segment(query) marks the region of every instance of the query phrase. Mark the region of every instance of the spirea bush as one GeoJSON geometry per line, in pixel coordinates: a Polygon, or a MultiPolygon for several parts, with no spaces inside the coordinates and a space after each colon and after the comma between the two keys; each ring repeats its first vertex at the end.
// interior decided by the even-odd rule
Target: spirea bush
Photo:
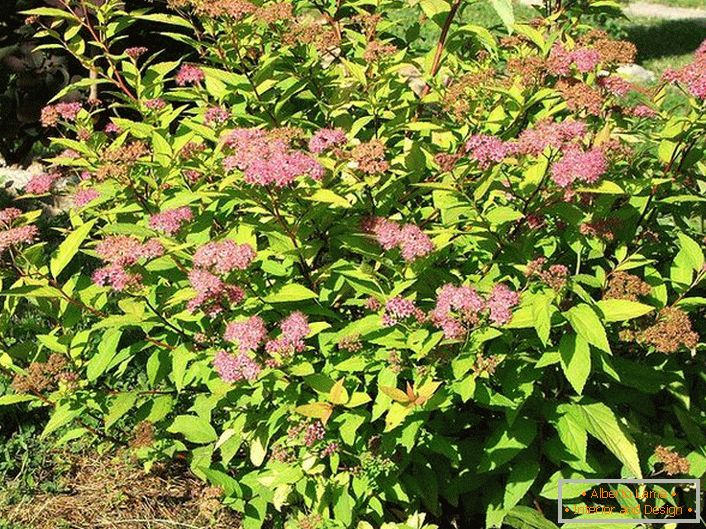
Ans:
{"type": "MultiPolygon", "coordinates": [[[[62,46],[86,67],[87,76],[67,89],[85,91],[83,100],[56,100],[41,113],[55,153],[47,172],[29,181],[15,207],[1,210],[3,367],[14,374],[14,392],[0,401],[52,408],[43,436],[63,444],[87,435],[110,445],[125,445],[147,465],[179,457],[220,491],[224,504],[241,512],[245,529],[260,527],[268,519],[277,527],[476,527],[555,528],[557,479],[586,477],[701,476],[706,468],[704,349],[704,233],[706,46],[700,46],[693,63],[668,74],[653,88],[634,86],[616,70],[634,59],[635,48],[581,22],[616,6],[604,0],[556,9],[529,23],[514,23],[509,2],[493,2],[507,28],[474,26],[462,0],[251,2],[247,0],[173,0],[165,12],[126,12],[119,1],[58,0],[57,6],[28,12],[46,46],[62,46]],[[164,62],[159,51],[120,38],[129,26],[146,23],[194,51],[180,61],[164,62]],[[36,201],[70,203],[64,230],[39,229],[36,201]],[[38,310],[46,328],[33,339],[16,341],[12,330],[18,314],[38,310]],[[668,90],[680,94],[676,106],[666,107],[668,90]]],[[[581,487],[564,489],[564,501],[579,501],[581,487]]]]}

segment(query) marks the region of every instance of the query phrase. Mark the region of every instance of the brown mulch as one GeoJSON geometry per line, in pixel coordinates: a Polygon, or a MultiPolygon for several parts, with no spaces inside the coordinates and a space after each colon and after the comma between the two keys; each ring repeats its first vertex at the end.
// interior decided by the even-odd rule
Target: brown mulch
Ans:
{"type": "Polygon", "coordinates": [[[67,454],[60,455],[64,469],[56,480],[60,485],[60,492],[39,494],[24,498],[18,503],[0,508],[0,519],[30,529],[202,529],[210,528],[229,529],[240,529],[239,518],[235,512],[223,506],[220,501],[221,491],[204,483],[189,473],[185,464],[178,462],[155,465],[148,474],[125,454],[67,454]]]}

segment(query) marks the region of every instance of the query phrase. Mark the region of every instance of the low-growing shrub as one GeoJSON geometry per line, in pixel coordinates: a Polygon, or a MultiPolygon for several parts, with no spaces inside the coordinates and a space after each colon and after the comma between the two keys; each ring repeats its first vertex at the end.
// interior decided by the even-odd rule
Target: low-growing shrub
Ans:
{"type": "MultiPolygon", "coordinates": [[[[634,45],[613,40],[581,21],[617,7],[604,0],[559,8],[528,24],[514,23],[509,2],[492,2],[511,32],[470,24],[460,0],[309,2],[253,3],[247,0],[172,0],[169,13],[125,12],[119,1],[58,0],[58,7],[29,11],[42,36],[65,47],[93,74],[67,89],[97,88],[98,98],[50,104],[41,117],[53,137],[53,170],[27,183],[26,196],[66,195],[73,203],[61,245],[49,248],[34,223],[41,212],[8,208],[0,211],[4,302],[1,320],[10,337],[14,311],[34,307],[49,326],[36,340],[6,343],[2,364],[14,374],[14,390],[0,401],[54,408],[43,434],[64,444],[86,434],[104,443],[129,445],[146,464],[170,458],[186,459],[194,473],[220,489],[224,503],[243,513],[244,528],[259,527],[268,517],[278,527],[482,526],[554,528],[558,478],[640,476],[662,473],[701,477],[705,469],[703,334],[706,46],[697,51],[693,64],[671,72],[653,92],[632,85],[615,71],[635,57],[634,45]],[[194,52],[177,63],[161,61],[159,50],[132,46],[120,34],[140,19],[162,24],[166,34],[194,52]],[[672,114],[661,107],[668,82],[683,93],[683,110],[672,114]],[[436,28],[429,46],[418,41],[421,28],[436,28]]],[[[572,502],[582,491],[572,489],[563,498],[572,502]]]]}

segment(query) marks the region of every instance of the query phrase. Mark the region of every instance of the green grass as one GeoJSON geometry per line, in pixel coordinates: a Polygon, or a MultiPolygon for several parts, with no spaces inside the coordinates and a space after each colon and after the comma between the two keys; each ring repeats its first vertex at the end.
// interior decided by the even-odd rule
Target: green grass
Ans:
{"type": "Polygon", "coordinates": [[[699,8],[706,9],[706,2],[703,0],[640,0],[643,1],[674,7],[678,7],[699,8]]]}
{"type": "Polygon", "coordinates": [[[702,41],[706,40],[706,23],[690,20],[666,20],[646,18],[644,19],[634,19],[623,27],[627,39],[634,43],[638,49],[637,62],[646,67],[661,72],[667,67],[678,67],[688,62],[702,41]]]}

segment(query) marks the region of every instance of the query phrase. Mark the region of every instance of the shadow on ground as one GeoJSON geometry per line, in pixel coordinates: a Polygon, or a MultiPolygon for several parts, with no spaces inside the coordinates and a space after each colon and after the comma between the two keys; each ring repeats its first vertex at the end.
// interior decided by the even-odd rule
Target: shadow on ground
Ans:
{"type": "Polygon", "coordinates": [[[626,28],[627,40],[634,42],[638,49],[638,63],[646,60],[685,54],[693,52],[706,38],[706,19],[686,20],[662,20],[640,25],[631,25],[626,28]]]}

